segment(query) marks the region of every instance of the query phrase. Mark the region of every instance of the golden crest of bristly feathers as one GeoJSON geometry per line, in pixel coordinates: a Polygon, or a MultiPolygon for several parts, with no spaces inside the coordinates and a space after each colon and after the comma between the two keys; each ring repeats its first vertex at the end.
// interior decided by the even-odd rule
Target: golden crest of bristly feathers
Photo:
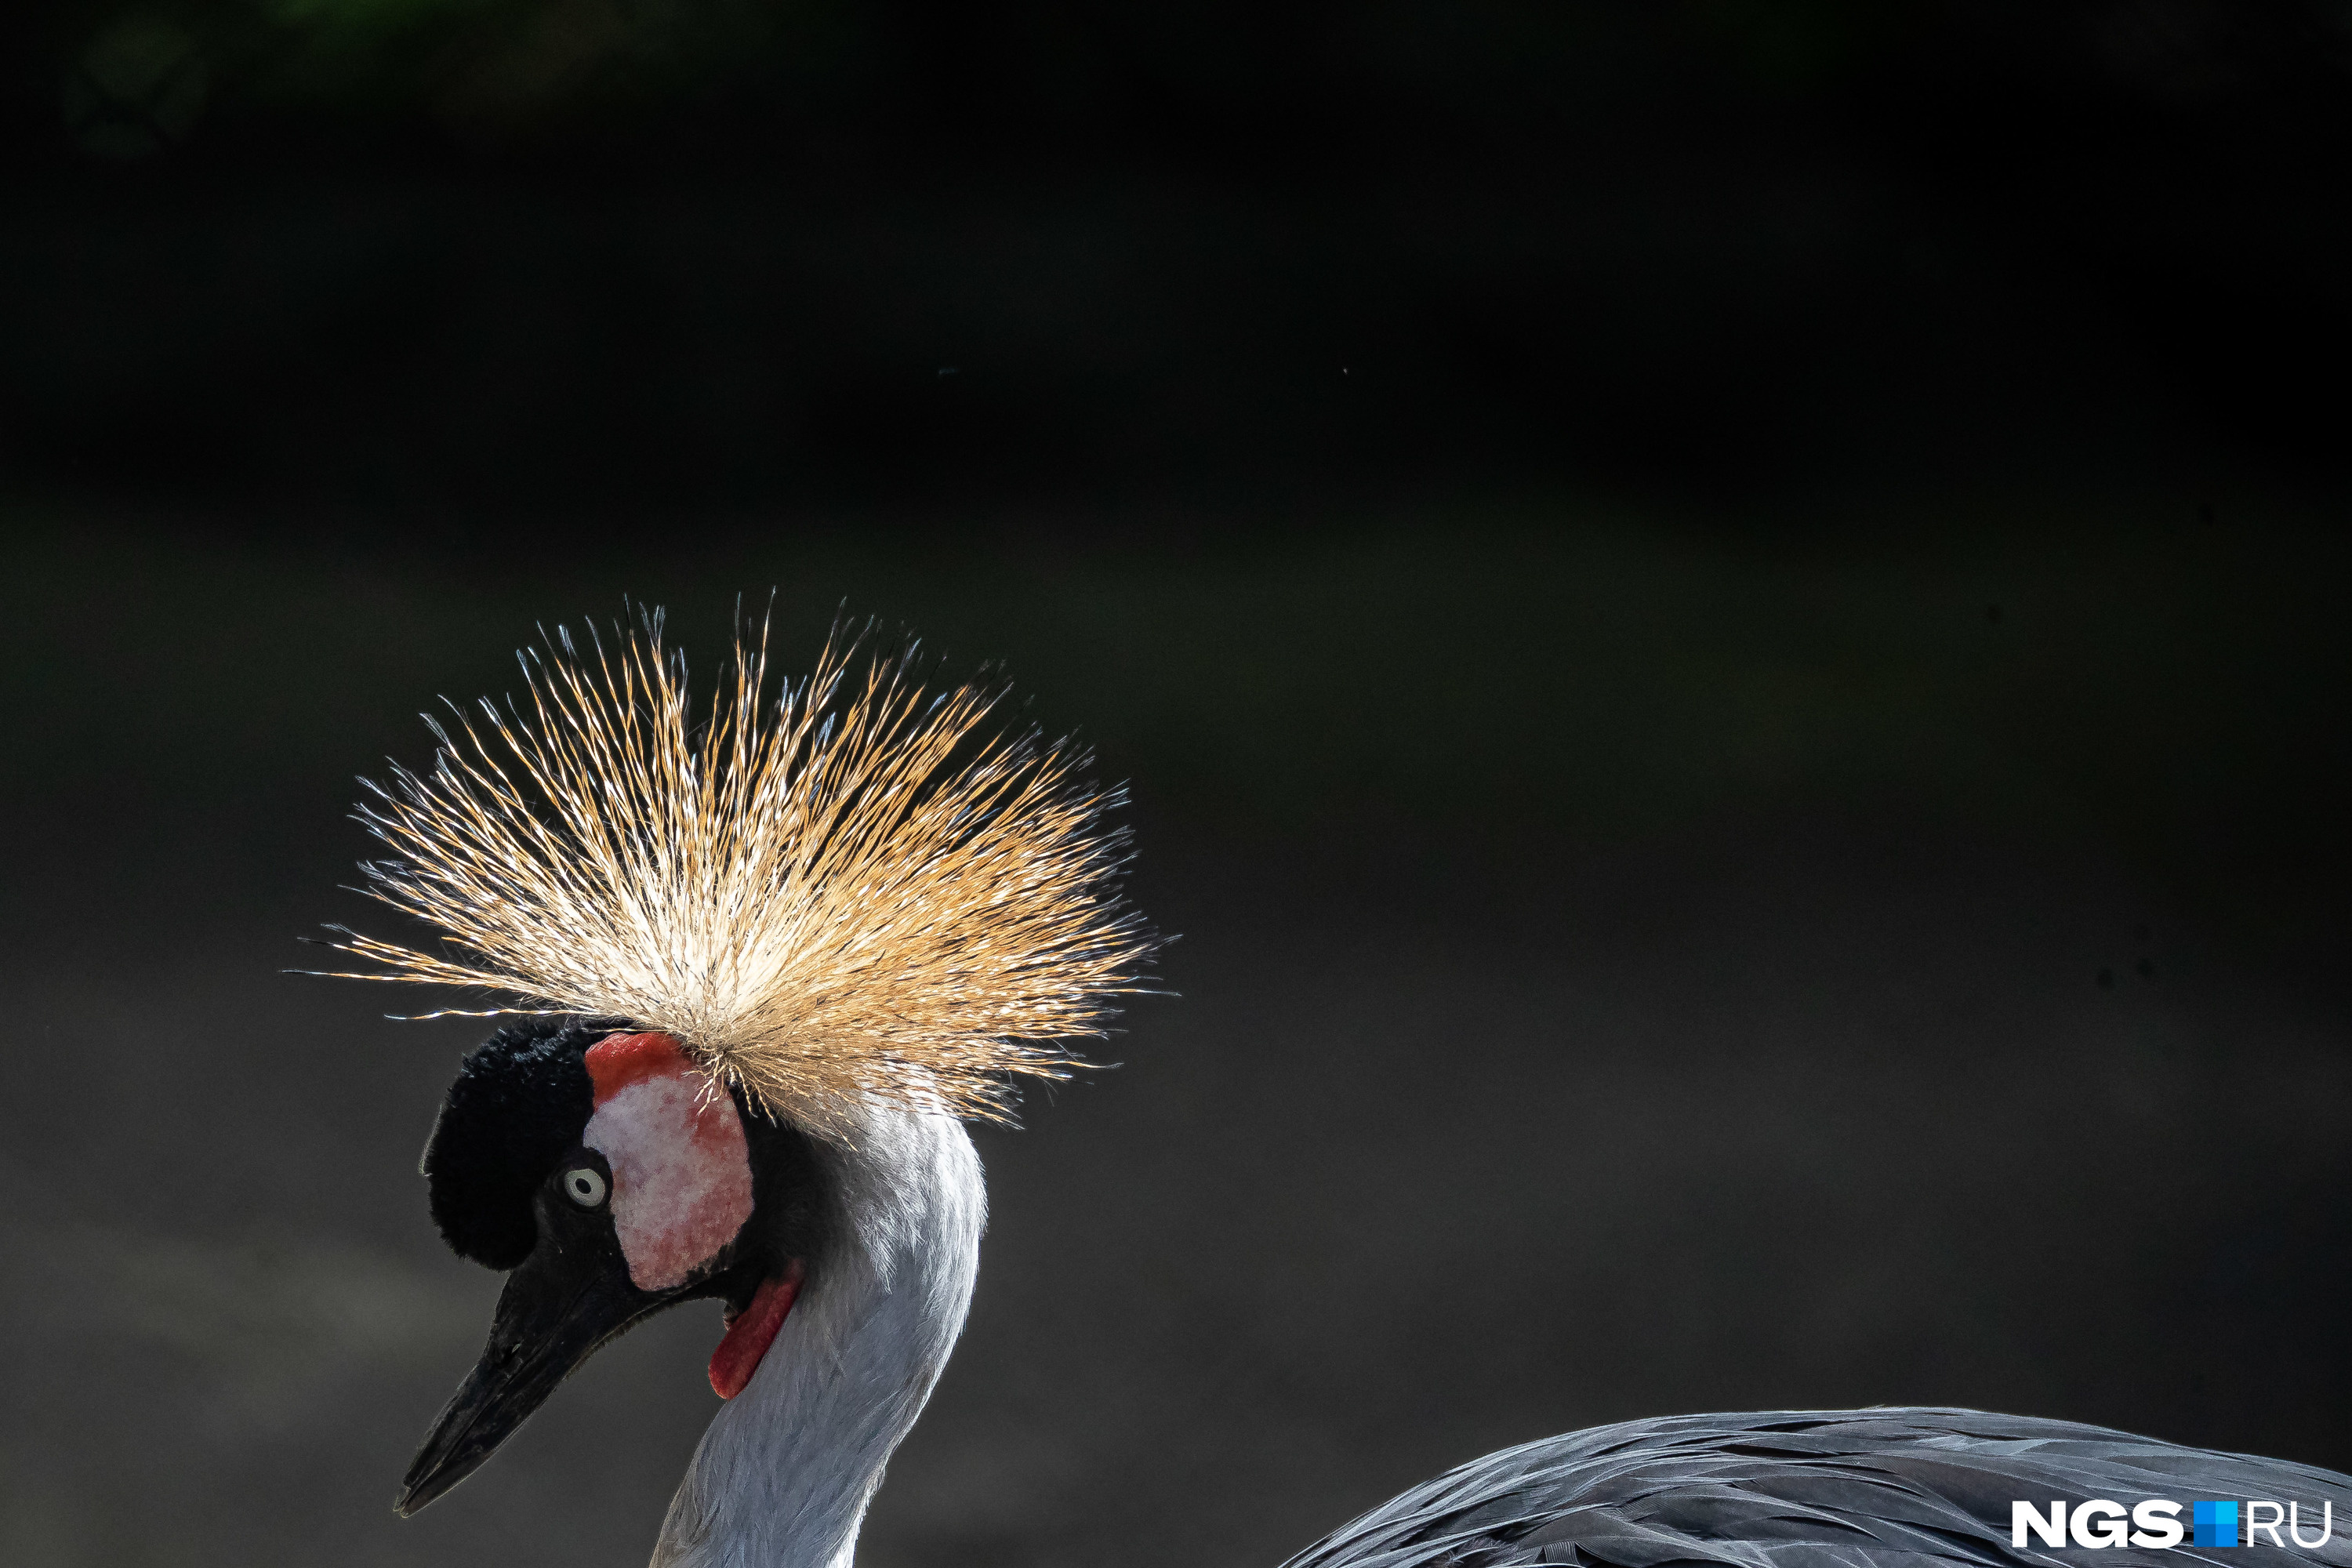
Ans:
{"type": "Polygon", "coordinates": [[[1075,781],[1086,760],[1024,732],[988,739],[980,732],[1003,690],[967,685],[928,695],[915,680],[911,653],[866,656],[835,639],[807,679],[769,695],[765,642],[738,641],[732,672],[704,717],[691,712],[683,658],[665,650],[656,615],[614,649],[558,636],[522,656],[529,698],[433,726],[442,746],[429,773],[396,768],[359,815],[398,858],[366,864],[367,892],[440,931],[441,955],[343,931],[334,946],[383,966],[359,977],[492,988],[527,1010],[614,1017],[665,1033],[766,1109],[824,1137],[853,1138],[861,1107],[879,1101],[1001,1117],[1013,1074],[1065,1077],[1074,1038],[1101,1033],[1115,994],[1135,990],[1154,941],[1109,886],[1125,858],[1125,835],[1102,821],[1116,800],[1075,781]]]}

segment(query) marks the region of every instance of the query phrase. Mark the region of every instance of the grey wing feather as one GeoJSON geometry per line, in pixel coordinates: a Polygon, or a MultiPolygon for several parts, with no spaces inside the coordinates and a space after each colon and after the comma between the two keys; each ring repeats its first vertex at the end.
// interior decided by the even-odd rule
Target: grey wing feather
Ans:
{"type": "Polygon", "coordinates": [[[1714,1563],[1731,1568],[2119,1568],[2130,1563],[2179,1568],[2352,1568],[2352,1478],[2291,1462],[2193,1449],[2089,1426],[1957,1409],[1885,1408],[1844,1412],[1777,1412],[1650,1419],[1589,1430],[1494,1453],[1406,1491],[1297,1554],[1284,1568],[1662,1568],[1714,1563]],[[2147,1498],[2296,1500],[2307,1539],[2331,1505],[2336,1527],[2320,1547],[2250,1543],[2232,1549],[2053,1549],[2011,1545],[2011,1503],[2110,1500],[2128,1508],[2147,1498]]]}

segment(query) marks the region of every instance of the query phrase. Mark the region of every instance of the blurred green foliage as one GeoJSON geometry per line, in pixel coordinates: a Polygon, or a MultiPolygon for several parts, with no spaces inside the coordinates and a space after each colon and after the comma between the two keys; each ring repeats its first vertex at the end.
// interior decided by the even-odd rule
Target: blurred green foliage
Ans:
{"type": "Polygon", "coordinates": [[[700,96],[780,64],[801,68],[831,57],[840,20],[824,0],[137,0],[131,5],[74,5],[57,17],[50,31],[66,121],[89,152],[118,157],[149,153],[187,136],[208,99],[260,109],[424,117],[446,123],[517,127],[562,122],[576,111],[700,96]]]}
{"type": "Polygon", "coordinates": [[[422,116],[446,123],[560,128],[587,110],[702,103],[751,83],[791,98],[864,96],[884,111],[919,116],[970,96],[1014,115],[1159,111],[1187,100],[1213,110],[1280,114],[1348,82],[1353,91],[1434,97],[1472,113],[1554,109],[1695,70],[1772,91],[1810,90],[1862,69],[1881,47],[1906,35],[1921,8],[1864,6],[1840,0],[1682,0],[1654,5],[1537,4],[1535,0],[1398,0],[1365,5],[1244,5],[1231,0],[1084,8],[1052,0],[961,7],[865,0],[73,0],[52,13],[48,42],[66,92],[67,118],[90,151],[117,156],[153,151],[186,135],[207,99],[287,110],[422,116]]]}
{"type": "MultiPolygon", "coordinates": [[[[2352,13],[2330,0],[1911,0],[1892,5],[1844,0],[1161,0],[1116,6],[1047,0],[940,5],[931,0],[61,0],[41,25],[52,59],[88,116],[89,85],[168,34],[220,97],[312,109],[424,114],[438,120],[560,124],[585,105],[694,103],[753,82],[870,98],[887,112],[919,114],[951,79],[1000,112],[1163,112],[1180,102],[1271,115],[1300,110],[1340,83],[1359,94],[1409,89],[1470,116],[1534,106],[1566,111],[1594,97],[1704,105],[1711,94],[1748,92],[1772,98],[1889,89],[1924,70],[2030,79],[2039,70],[2170,99],[2223,96],[2287,71],[2339,71],[2352,49],[2352,13]]],[[[166,112],[152,88],[130,87],[107,97],[131,119],[165,122],[204,96],[182,74],[166,112]]]]}
{"type": "Polygon", "coordinates": [[[2316,61],[2343,63],[2352,26],[2333,0],[1908,0],[1896,5],[1852,0],[1160,0],[1114,6],[1055,0],[63,0],[45,28],[73,123],[117,125],[80,134],[92,151],[120,153],[179,140],[207,97],[285,109],[423,116],[441,122],[558,129],[618,105],[691,107],[750,89],[764,108],[855,99],[887,120],[1107,118],[1255,117],[1278,132],[1337,99],[1438,106],[1457,118],[1572,117],[1596,102],[1648,102],[1664,118],[1702,113],[1724,95],[1780,99],[1906,90],[1902,83],[1943,73],[2023,79],[2056,60],[2062,76],[2146,94],[2210,98],[2316,61]]]}
{"type": "Polygon", "coordinates": [[[187,134],[202,113],[212,75],[198,38],[169,17],[136,11],[117,19],[94,35],[62,76],[59,93],[65,121],[86,149],[102,157],[142,157],[187,134]]]}

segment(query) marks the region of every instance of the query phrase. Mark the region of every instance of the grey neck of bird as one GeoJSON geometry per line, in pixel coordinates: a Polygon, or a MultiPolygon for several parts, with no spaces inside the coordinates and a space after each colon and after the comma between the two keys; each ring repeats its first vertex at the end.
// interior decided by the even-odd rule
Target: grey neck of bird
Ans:
{"type": "Polygon", "coordinates": [[[653,1568],[850,1568],[859,1525],[890,1455],[918,1418],[961,1331],[976,1273],[986,1199],[978,1156],[960,1122],[942,1114],[877,1110],[850,1150],[826,1149],[837,1213],[831,1252],[811,1263],[807,1284],[747,1388],[724,1405],[703,1437],[668,1513],[652,1559],[653,1568]]]}

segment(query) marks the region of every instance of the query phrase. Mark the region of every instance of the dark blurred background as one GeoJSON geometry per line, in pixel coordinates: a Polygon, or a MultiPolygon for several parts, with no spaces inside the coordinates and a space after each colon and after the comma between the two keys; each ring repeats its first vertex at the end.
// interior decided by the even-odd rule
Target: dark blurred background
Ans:
{"type": "Polygon", "coordinates": [[[1097,1074],[981,1137],[996,1209],[971,1333],[868,1521],[867,1563],[1265,1563],[1445,1463],[1555,1430],[1667,1411],[1902,1402],[1979,1404],[2352,1468],[2352,1151],[2347,416],[2352,410],[2352,8],[2318,0],[1865,3],[1192,0],[50,0],[0,19],[0,510],[8,612],[0,960],[16,1020],[0,1111],[0,1558],[11,1563],[639,1563],[704,1421],[716,1309],[682,1310],[603,1353],[480,1477],[413,1522],[388,1510],[411,1447],[474,1356],[498,1281],[440,1250],[413,1164],[469,1025],[383,1022],[388,995],[280,974],[321,921],[358,921],[352,774],[426,755],[425,704],[506,689],[533,626],[658,602],[706,671],[745,593],[804,660],[839,608],[920,630],[954,670],[1000,660],[1049,729],[1077,729],[1135,794],[1136,898],[1179,942],[1097,1074]]]}

